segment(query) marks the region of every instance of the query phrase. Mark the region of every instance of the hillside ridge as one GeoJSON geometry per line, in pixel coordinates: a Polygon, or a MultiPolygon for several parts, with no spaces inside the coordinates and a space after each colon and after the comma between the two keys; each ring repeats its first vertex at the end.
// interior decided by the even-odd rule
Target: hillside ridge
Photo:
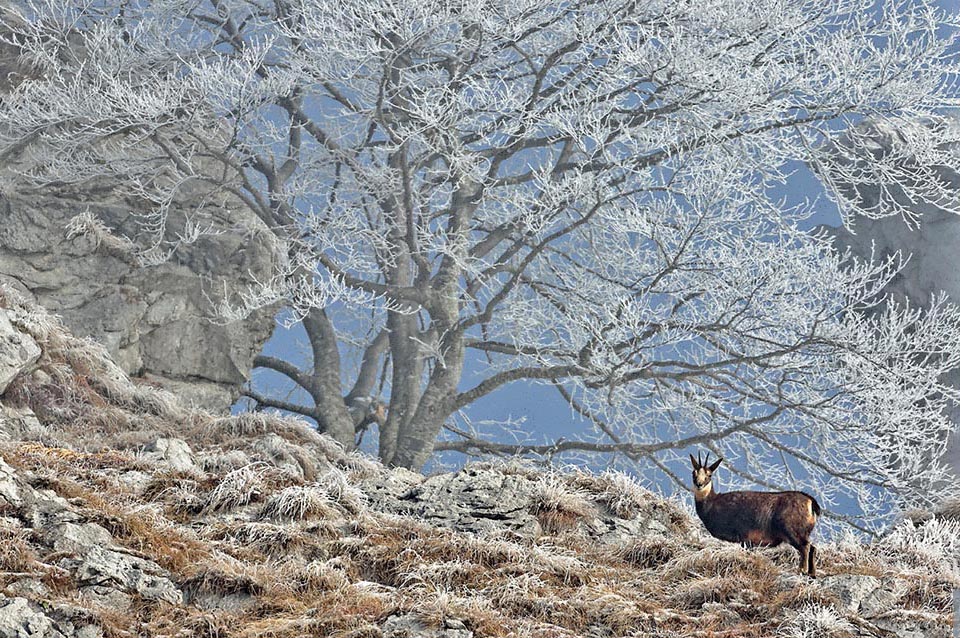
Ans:
{"type": "Polygon", "coordinates": [[[218,416],[185,407],[161,388],[132,382],[97,343],[70,335],[57,319],[8,290],[0,291],[0,637],[95,638],[99,636],[335,636],[343,638],[432,638],[622,636],[949,637],[952,589],[960,586],[960,523],[950,514],[905,520],[884,537],[867,545],[851,537],[819,544],[822,579],[812,580],[796,574],[793,550],[749,550],[710,538],[685,504],[653,494],[626,474],[536,469],[518,462],[474,462],[456,472],[427,476],[383,466],[362,454],[347,452],[300,420],[267,413],[218,416]]]}

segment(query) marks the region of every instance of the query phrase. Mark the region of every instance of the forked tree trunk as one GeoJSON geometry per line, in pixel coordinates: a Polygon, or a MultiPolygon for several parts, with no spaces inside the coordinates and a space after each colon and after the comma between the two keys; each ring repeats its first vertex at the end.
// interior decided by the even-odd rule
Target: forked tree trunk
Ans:
{"type": "Polygon", "coordinates": [[[353,421],[342,398],[340,371],[340,359],[335,331],[324,309],[314,308],[304,318],[303,323],[309,339],[313,353],[314,366],[312,380],[314,387],[310,389],[316,408],[316,412],[319,429],[337,441],[349,452],[355,448],[355,430],[353,421]]]}
{"type": "MultiPolygon", "coordinates": [[[[396,451],[391,461],[392,465],[420,471],[433,453],[435,444],[446,420],[450,415],[450,398],[455,388],[455,383],[451,384],[449,378],[436,383],[431,382],[420,401],[413,417],[400,432],[396,451]]],[[[448,377],[446,371],[443,376],[448,377]]]]}
{"type": "MultiPolygon", "coordinates": [[[[433,370],[411,418],[400,430],[396,450],[391,460],[391,464],[419,471],[431,456],[444,423],[453,410],[453,401],[462,375],[465,355],[463,332],[459,325],[460,303],[457,287],[461,272],[457,260],[446,258],[434,281],[436,295],[432,295],[429,307],[432,331],[436,334],[438,358],[434,362],[433,370]]],[[[447,231],[451,237],[457,237],[465,226],[465,220],[476,205],[462,205],[447,231]]],[[[454,196],[454,205],[461,198],[459,193],[454,196]]]]}

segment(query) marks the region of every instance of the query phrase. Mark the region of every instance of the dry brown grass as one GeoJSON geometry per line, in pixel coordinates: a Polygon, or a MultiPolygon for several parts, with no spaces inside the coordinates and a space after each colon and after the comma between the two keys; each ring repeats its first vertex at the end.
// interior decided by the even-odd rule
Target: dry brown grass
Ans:
{"type": "MultiPolygon", "coordinates": [[[[315,528],[308,531],[300,527],[263,522],[253,521],[249,522],[221,523],[212,524],[202,531],[203,538],[220,542],[220,548],[238,558],[254,559],[258,556],[290,556],[324,536],[315,528]]],[[[327,530],[327,534],[333,534],[332,530],[327,530]]]]}
{"type": "Polygon", "coordinates": [[[31,574],[36,573],[38,558],[29,540],[30,532],[24,529],[9,527],[0,524],[0,569],[4,573],[0,573],[0,577],[10,579],[10,573],[20,573],[31,574]]]}
{"type": "Polygon", "coordinates": [[[622,548],[618,553],[619,557],[623,560],[642,569],[656,569],[668,563],[687,551],[689,547],[674,538],[657,535],[652,535],[634,540],[622,548]]]}
{"type": "Polygon", "coordinates": [[[958,521],[960,521],[960,497],[950,497],[943,502],[935,513],[942,518],[958,521]]]}
{"type": "MultiPolygon", "coordinates": [[[[51,489],[81,508],[86,520],[104,525],[123,545],[161,564],[195,603],[230,595],[247,602],[220,611],[188,603],[178,615],[162,604],[141,605],[129,619],[98,612],[97,621],[111,635],[131,635],[138,623],[161,634],[174,630],[209,636],[372,636],[387,616],[412,612],[428,626],[439,626],[448,618],[457,618],[479,637],[616,635],[655,636],[732,636],[815,635],[842,636],[850,625],[838,600],[812,581],[796,579],[785,584],[781,577],[795,567],[793,551],[755,551],[694,536],[647,536],[616,548],[579,547],[568,538],[484,538],[371,511],[345,471],[324,470],[309,484],[264,464],[246,465],[216,476],[199,477],[157,469],[135,500],[127,493],[103,491],[103,474],[140,467],[132,454],[76,451],[29,444],[4,451],[14,465],[35,472],[37,484],[51,489]],[[201,521],[202,535],[191,531],[201,521]]],[[[539,502],[551,511],[569,510],[584,522],[597,513],[596,493],[582,476],[570,484],[546,481],[539,502]]],[[[933,578],[906,589],[900,603],[904,608],[944,612],[949,586],[933,578]]],[[[28,537],[12,532],[0,565],[25,570],[35,559],[28,537]]],[[[837,564],[863,560],[848,547],[825,548],[824,555],[837,564]]]]}
{"type": "Polygon", "coordinates": [[[342,517],[341,511],[325,490],[315,484],[305,486],[291,486],[271,495],[259,513],[260,518],[278,521],[296,521],[322,519],[338,519],[342,517]]]}
{"type": "Polygon", "coordinates": [[[260,595],[265,591],[264,585],[253,575],[234,564],[219,563],[215,566],[204,565],[196,569],[195,573],[180,582],[181,589],[190,597],[201,595],[225,596],[239,594],[252,597],[260,595]]]}
{"type": "Polygon", "coordinates": [[[597,512],[595,507],[588,499],[586,493],[570,485],[560,477],[548,474],[540,479],[537,491],[533,496],[532,512],[536,515],[541,526],[546,533],[553,535],[576,528],[577,524],[582,520],[595,518],[597,512]]]}

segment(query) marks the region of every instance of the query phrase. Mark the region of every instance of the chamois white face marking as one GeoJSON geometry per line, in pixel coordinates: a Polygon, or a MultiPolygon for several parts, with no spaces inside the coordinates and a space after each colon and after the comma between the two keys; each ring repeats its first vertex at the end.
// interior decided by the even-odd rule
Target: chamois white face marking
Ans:
{"type": "Polygon", "coordinates": [[[697,495],[708,495],[712,488],[712,473],[709,469],[701,467],[693,471],[693,476],[694,490],[697,495]]]}
{"type": "Polygon", "coordinates": [[[712,485],[711,480],[713,472],[717,469],[722,461],[722,457],[712,464],[709,463],[709,453],[706,459],[701,459],[699,453],[696,459],[690,454],[690,459],[693,470],[693,483],[695,498],[699,500],[709,495],[712,490],[712,485]]]}

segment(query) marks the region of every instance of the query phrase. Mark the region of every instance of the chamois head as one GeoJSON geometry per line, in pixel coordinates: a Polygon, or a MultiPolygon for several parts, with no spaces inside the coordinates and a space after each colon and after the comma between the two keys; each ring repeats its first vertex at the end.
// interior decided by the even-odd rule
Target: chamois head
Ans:
{"type": "Polygon", "coordinates": [[[695,497],[700,498],[704,497],[710,493],[712,489],[712,474],[719,466],[723,461],[722,457],[709,466],[709,453],[708,451],[706,459],[701,460],[699,451],[696,460],[691,453],[690,458],[693,469],[693,481],[695,497]]]}

